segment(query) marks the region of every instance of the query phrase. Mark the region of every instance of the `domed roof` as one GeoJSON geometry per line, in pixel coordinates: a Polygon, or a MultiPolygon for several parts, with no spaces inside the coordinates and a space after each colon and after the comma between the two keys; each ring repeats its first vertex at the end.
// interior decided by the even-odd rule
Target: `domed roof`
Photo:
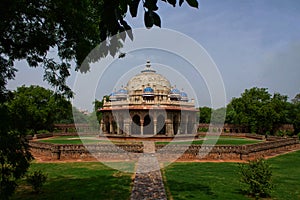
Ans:
{"type": "Polygon", "coordinates": [[[141,72],[130,79],[127,84],[127,88],[129,91],[136,90],[143,90],[144,87],[150,87],[153,89],[157,90],[161,90],[170,91],[171,87],[171,85],[169,81],[163,76],[160,74],[156,73],[156,71],[151,68],[150,61],[147,61],[146,68],[143,70],[141,72]]]}
{"type": "Polygon", "coordinates": [[[187,93],[183,92],[180,93],[181,97],[188,97],[187,93]]]}
{"type": "Polygon", "coordinates": [[[176,88],[173,88],[170,93],[173,94],[182,94],[179,92],[181,91],[176,88]]]}
{"type": "Polygon", "coordinates": [[[123,89],[118,90],[118,93],[121,94],[127,94],[128,93],[127,90],[123,89]]]}

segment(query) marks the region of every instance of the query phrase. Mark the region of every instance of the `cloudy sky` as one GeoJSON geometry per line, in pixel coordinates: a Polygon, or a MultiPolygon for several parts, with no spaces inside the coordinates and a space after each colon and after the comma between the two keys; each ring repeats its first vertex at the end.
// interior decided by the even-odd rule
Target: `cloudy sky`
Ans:
{"type": "MultiPolygon", "coordinates": [[[[163,2],[159,2],[159,14],[162,20],[162,27],[174,30],[184,34],[190,37],[201,45],[202,45],[217,66],[224,83],[226,94],[226,101],[229,102],[232,97],[238,97],[246,88],[257,87],[267,87],[271,93],[277,92],[287,95],[292,99],[300,90],[300,54],[300,1],[294,0],[199,0],[200,5],[199,9],[190,8],[185,4],[181,7],[174,8],[170,5],[163,2]]],[[[42,74],[40,70],[34,69],[30,69],[25,66],[24,62],[20,62],[15,64],[19,70],[14,81],[10,81],[8,85],[9,90],[25,84],[25,85],[36,84],[47,87],[48,84],[42,81],[42,74]]],[[[137,18],[133,19],[127,17],[130,25],[134,28],[144,27],[142,11],[140,8],[137,18]]],[[[199,102],[199,106],[211,104],[204,90],[203,97],[204,100],[199,102]]],[[[74,82],[75,72],[69,80],[70,87],[74,82]]],[[[82,108],[90,108],[79,103],[76,105],[82,108]]],[[[199,85],[201,91],[201,87],[205,88],[205,85],[199,85]]],[[[159,64],[159,59],[153,61],[159,64]]],[[[110,86],[110,90],[113,90],[114,86],[110,86]]]]}

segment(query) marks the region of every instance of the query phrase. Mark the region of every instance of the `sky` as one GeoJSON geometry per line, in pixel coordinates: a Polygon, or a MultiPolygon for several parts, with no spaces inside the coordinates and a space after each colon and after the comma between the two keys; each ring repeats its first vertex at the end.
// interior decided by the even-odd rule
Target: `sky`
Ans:
{"type": "MultiPolygon", "coordinates": [[[[245,89],[253,87],[263,87],[268,88],[270,93],[278,92],[287,96],[291,99],[300,92],[300,51],[300,1],[294,0],[199,0],[199,9],[191,8],[185,3],[180,7],[178,6],[174,8],[170,5],[159,1],[159,8],[158,12],[162,20],[162,27],[184,34],[202,46],[218,68],[224,85],[227,104],[234,97],[238,97],[245,89]]],[[[204,77],[198,77],[199,83],[193,82],[191,87],[184,83],[187,78],[190,82],[190,75],[184,75],[182,80],[176,77],[176,73],[181,70],[175,67],[177,61],[170,53],[152,52],[148,50],[141,50],[128,53],[127,58],[121,61],[116,60],[110,65],[126,65],[128,71],[133,70],[132,74],[137,73],[143,68],[142,64],[149,58],[153,62],[153,66],[157,71],[170,79],[171,84],[188,91],[189,96],[198,99],[198,106],[210,106],[212,102],[207,84],[204,77]],[[134,58],[139,58],[139,62],[133,62],[129,55],[134,55],[134,58]],[[173,69],[173,74],[163,69],[173,69]]],[[[28,68],[25,62],[21,61],[15,64],[18,70],[15,80],[8,82],[8,88],[13,90],[22,85],[38,85],[49,87],[47,83],[42,81],[43,77],[42,70],[28,68]]],[[[100,100],[101,96],[126,84],[128,77],[122,78],[122,73],[117,68],[110,70],[112,74],[120,73],[114,80],[114,85],[108,85],[107,82],[96,85],[96,97],[100,100]]],[[[126,18],[132,28],[144,27],[142,6],[140,7],[137,18],[132,19],[129,13],[126,18]]],[[[91,104],[86,101],[74,101],[75,107],[91,109],[91,104]]],[[[72,87],[77,77],[77,73],[73,72],[67,83],[72,87]]],[[[106,77],[113,77],[109,73],[106,77]]],[[[123,75],[128,74],[123,71],[123,75]]]]}

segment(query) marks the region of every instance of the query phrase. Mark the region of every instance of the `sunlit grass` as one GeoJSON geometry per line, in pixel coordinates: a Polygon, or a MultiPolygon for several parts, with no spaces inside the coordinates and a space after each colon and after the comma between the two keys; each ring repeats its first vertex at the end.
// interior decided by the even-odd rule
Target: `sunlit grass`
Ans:
{"type": "MultiPolygon", "coordinates": [[[[238,168],[238,163],[174,163],[162,170],[165,178],[165,187],[174,200],[181,199],[195,200],[208,199],[250,199],[240,191],[239,183],[238,168]]],[[[300,199],[300,151],[283,155],[267,160],[271,165],[273,173],[273,178],[275,186],[274,191],[271,195],[272,199],[292,200],[300,199]]]]}

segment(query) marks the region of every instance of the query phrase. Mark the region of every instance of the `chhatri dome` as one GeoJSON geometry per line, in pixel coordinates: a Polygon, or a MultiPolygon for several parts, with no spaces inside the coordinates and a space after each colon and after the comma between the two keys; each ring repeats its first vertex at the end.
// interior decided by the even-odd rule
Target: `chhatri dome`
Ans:
{"type": "Polygon", "coordinates": [[[145,68],[138,74],[132,77],[128,82],[126,86],[110,94],[108,101],[104,100],[103,108],[100,111],[102,112],[103,116],[101,123],[101,129],[103,134],[114,134],[126,136],[138,135],[169,136],[171,137],[178,134],[193,134],[195,131],[197,109],[195,108],[194,101],[189,99],[187,93],[172,86],[168,79],[154,70],[151,66],[150,61],[147,61],[145,68]]]}

